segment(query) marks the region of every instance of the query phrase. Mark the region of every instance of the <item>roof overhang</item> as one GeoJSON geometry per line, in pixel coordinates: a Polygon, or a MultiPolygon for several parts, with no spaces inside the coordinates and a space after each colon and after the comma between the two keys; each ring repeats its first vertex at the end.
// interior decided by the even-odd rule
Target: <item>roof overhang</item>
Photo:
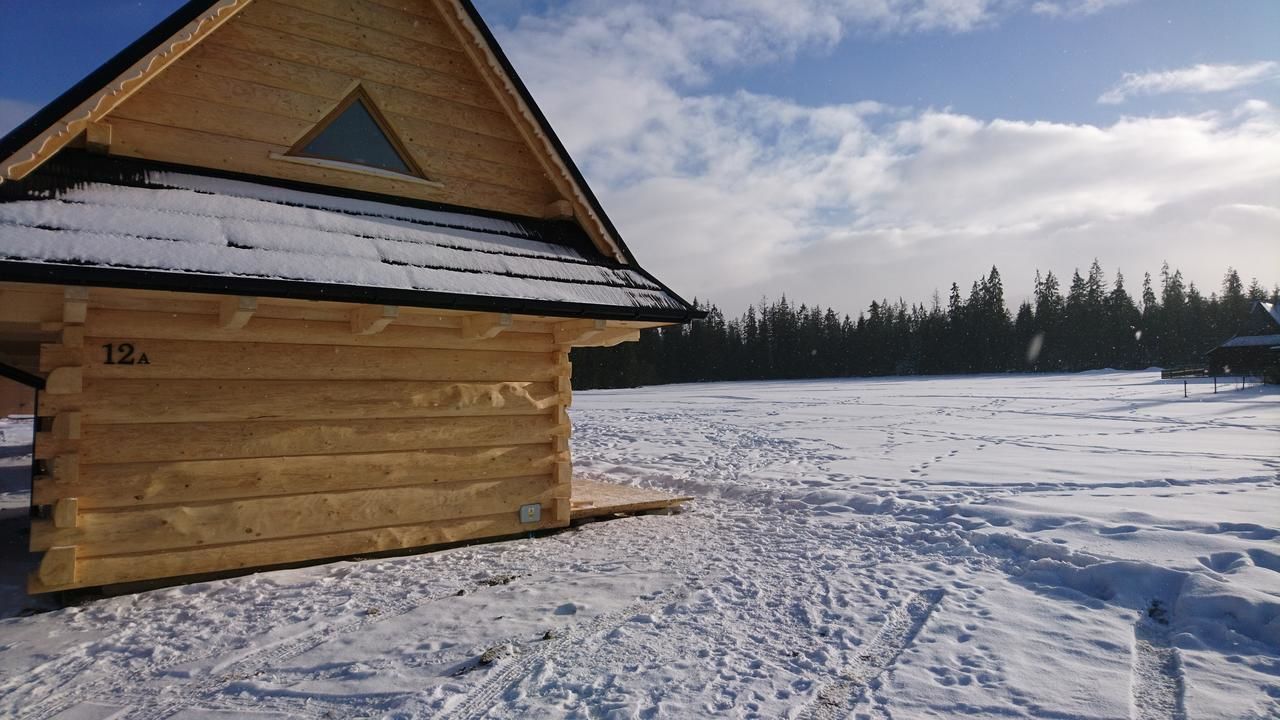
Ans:
{"type": "Polygon", "coordinates": [[[687,309],[631,308],[609,305],[500,297],[253,277],[204,274],[54,263],[36,263],[0,260],[0,279],[8,282],[71,285],[225,295],[266,297],[455,310],[471,312],[497,312],[522,315],[678,324],[705,317],[705,312],[687,309]]]}

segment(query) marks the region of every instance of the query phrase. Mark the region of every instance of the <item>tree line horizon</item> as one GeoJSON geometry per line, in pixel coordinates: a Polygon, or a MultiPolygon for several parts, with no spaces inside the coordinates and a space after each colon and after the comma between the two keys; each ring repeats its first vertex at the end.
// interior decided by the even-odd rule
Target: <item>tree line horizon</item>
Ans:
{"type": "Polygon", "coordinates": [[[715,304],[693,301],[708,316],[693,324],[642,331],[640,341],[609,348],[578,348],[571,354],[576,389],[629,387],[685,382],[1021,372],[1051,372],[1205,365],[1205,353],[1234,334],[1256,300],[1280,302],[1280,284],[1268,290],[1254,278],[1246,288],[1235,268],[1227,267],[1220,290],[1206,296],[1166,262],[1155,280],[1146,272],[1137,299],[1128,292],[1122,272],[1109,280],[1096,258],[1084,276],[1076,268],[1064,293],[1057,275],[1036,271],[1033,296],[1011,313],[1005,302],[1002,279],[997,268],[972,283],[967,298],[953,281],[945,305],[936,290],[930,303],[874,301],[855,317],[815,305],[795,304],[785,294],[775,301],[763,298],[737,318],[727,319],[715,304]]]}

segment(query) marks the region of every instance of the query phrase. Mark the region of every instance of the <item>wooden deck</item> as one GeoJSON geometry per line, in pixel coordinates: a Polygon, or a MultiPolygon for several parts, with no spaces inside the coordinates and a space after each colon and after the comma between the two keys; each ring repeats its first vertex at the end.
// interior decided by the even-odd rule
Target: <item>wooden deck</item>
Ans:
{"type": "Polygon", "coordinates": [[[653,490],[590,480],[574,478],[572,484],[571,519],[576,520],[601,517],[617,514],[635,513],[672,508],[693,499],[689,496],[677,496],[653,490]]]}

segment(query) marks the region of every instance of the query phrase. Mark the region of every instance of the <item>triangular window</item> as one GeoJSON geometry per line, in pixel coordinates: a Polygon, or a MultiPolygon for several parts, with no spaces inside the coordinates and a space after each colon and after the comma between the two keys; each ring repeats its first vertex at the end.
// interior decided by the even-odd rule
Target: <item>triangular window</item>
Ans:
{"type": "Polygon", "coordinates": [[[333,163],[347,164],[426,179],[403,145],[396,136],[365,91],[358,87],[288,151],[287,157],[306,158],[333,163]]]}

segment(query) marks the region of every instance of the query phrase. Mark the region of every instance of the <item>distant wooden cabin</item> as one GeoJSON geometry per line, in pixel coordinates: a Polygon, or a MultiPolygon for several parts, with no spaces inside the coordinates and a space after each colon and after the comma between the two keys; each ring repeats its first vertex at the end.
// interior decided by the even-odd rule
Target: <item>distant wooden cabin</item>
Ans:
{"type": "Polygon", "coordinates": [[[693,320],[699,312],[639,266],[469,0],[194,0],[0,141],[0,365],[39,390],[31,550],[44,554],[29,590],[41,592],[403,549],[566,526],[570,522],[570,348],[635,341],[641,329],[693,320]]]}
{"type": "Polygon", "coordinates": [[[1214,375],[1250,375],[1261,374],[1266,368],[1280,364],[1280,310],[1273,303],[1258,301],[1253,304],[1249,315],[1237,334],[1208,353],[1210,373],[1214,375]]]}

